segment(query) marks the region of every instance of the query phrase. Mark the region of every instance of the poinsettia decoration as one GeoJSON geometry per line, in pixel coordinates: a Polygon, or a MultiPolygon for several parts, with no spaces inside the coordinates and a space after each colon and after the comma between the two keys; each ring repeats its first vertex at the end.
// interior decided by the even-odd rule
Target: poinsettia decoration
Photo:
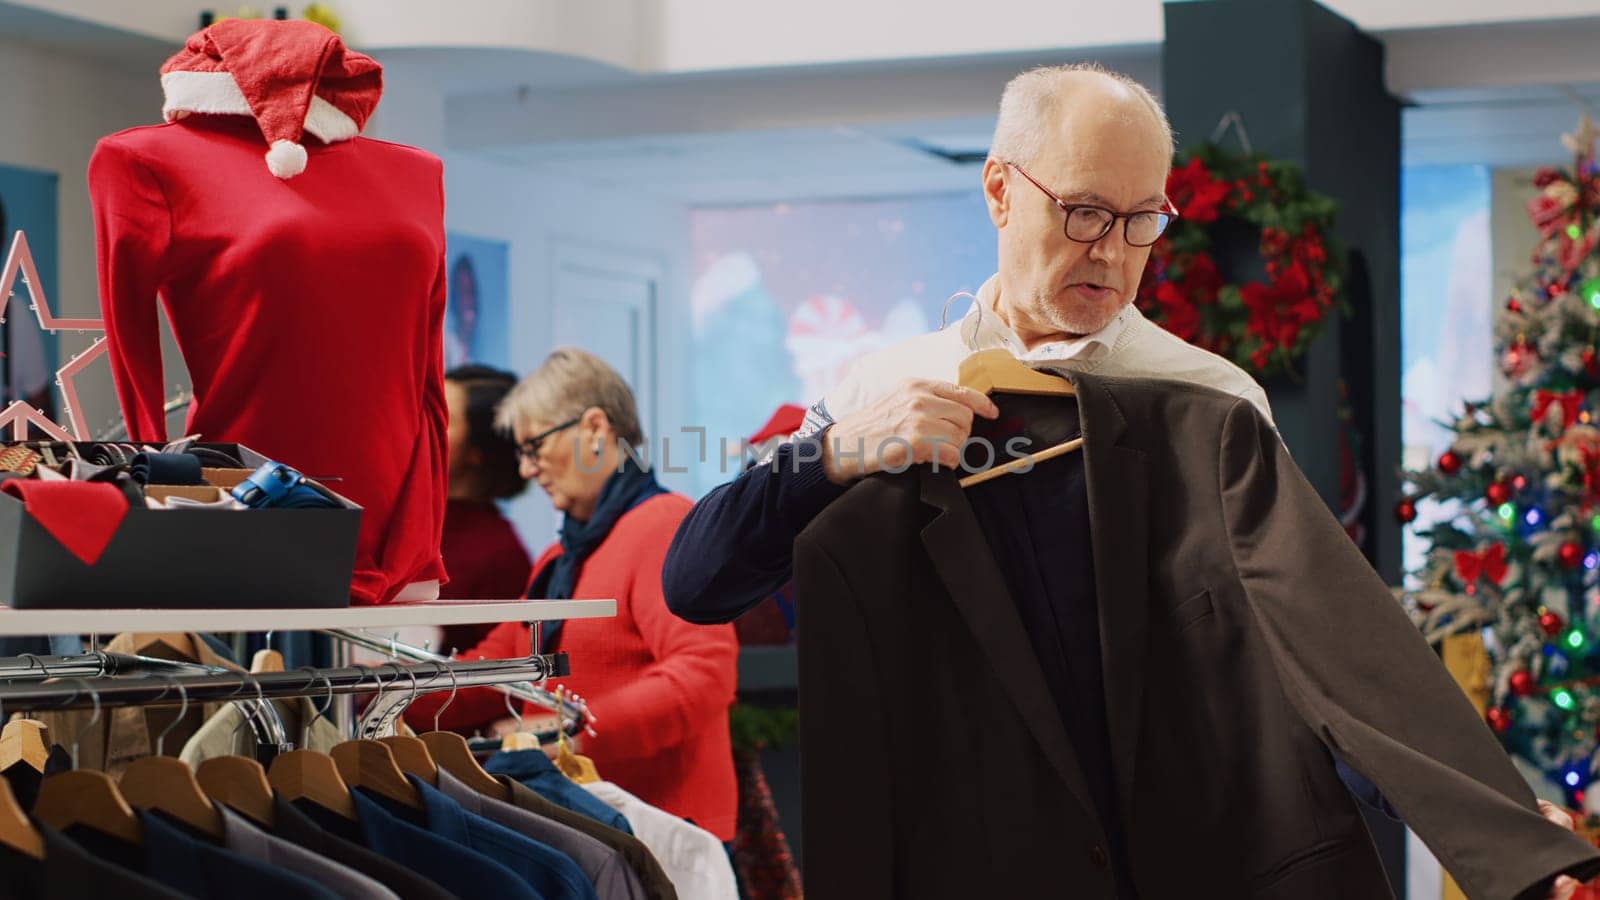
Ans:
{"type": "Polygon", "coordinates": [[[1231,153],[1208,143],[1183,154],[1168,179],[1167,193],[1181,215],[1152,251],[1137,301],[1144,312],[1180,338],[1223,355],[1260,377],[1292,372],[1332,309],[1341,306],[1343,252],[1334,233],[1338,204],[1308,189],[1301,169],[1290,163],[1231,153]],[[1212,253],[1218,228],[1237,228],[1241,223],[1255,233],[1265,276],[1257,280],[1230,281],[1224,272],[1231,260],[1220,261],[1212,253]]]}

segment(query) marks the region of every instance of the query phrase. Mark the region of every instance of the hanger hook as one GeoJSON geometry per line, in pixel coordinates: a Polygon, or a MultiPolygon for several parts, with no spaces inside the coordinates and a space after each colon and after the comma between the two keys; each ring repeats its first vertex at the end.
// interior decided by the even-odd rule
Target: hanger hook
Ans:
{"type": "Polygon", "coordinates": [[[411,695],[407,702],[409,704],[415,702],[419,693],[419,683],[412,666],[402,666],[398,663],[396,663],[398,669],[406,674],[411,679],[412,685],[411,695]]]}
{"type": "MultiPolygon", "coordinates": [[[[261,682],[250,673],[241,673],[241,677],[247,680],[246,684],[253,684],[256,690],[258,705],[258,712],[264,715],[262,708],[266,702],[264,696],[264,690],[261,682]]],[[[250,714],[244,714],[231,734],[235,739],[241,730],[250,723],[250,714]]]]}
{"type": "Polygon", "coordinates": [[[448,672],[451,678],[452,684],[451,692],[447,700],[436,712],[433,723],[435,732],[440,730],[440,722],[443,712],[451,706],[455,700],[459,689],[458,677],[453,666],[447,666],[436,661],[443,671],[448,672]]]}
{"type": "MultiPolygon", "coordinates": [[[[70,679],[82,684],[84,689],[90,693],[93,704],[93,713],[88,723],[74,737],[72,747],[73,769],[79,769],[80,747],[83,738],[98,725],[101,717],[101,708],[99,695],[93,688],[88,681],[82,678],[70,679]]],[[[84,692],[76,689],[74,694],[66,703],[71,703],[84,692]]]]}
{"type": "Polygon", "coordinates": [[[157,737],[155,745],[155,756],[163,756],[164,738],[186,717],[189,705],[189,699],[186,687],[174,677],[174,682],[179,689],[181,701],[180,712],[157,737]]]}
{"type": "Polygon", "coordinates": [[[522,732],[523,717],[521,713],[514,703],[515,698],[510,692],[504,693],[506,707],[509,713],[515,718],[517,731],[522,732]]]}
{"type": "Polygon", "coordinates": [[[328,689],[325,701],[320,709],[314,707],[314,715],[303,720],[301,739],[299,746],[303,748],[308,745],[311,727],[315,720],[325,715],[331,708],[334,698],[333,687],[330,676],[314,667],[307,666],[298,670],[309,671],[310,677],[307,687],[315,684],[319,677],[326,683],[328,689]]]}

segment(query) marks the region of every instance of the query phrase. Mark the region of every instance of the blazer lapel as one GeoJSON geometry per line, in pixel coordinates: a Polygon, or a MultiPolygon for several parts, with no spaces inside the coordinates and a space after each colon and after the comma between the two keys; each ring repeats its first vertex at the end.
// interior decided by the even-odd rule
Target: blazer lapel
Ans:
{"type": "Polygon", "coordinates": [[[1148,479],[1146,454],[1118,443],[1126,428],[1126,419],[1110,394],[1094,377],[1075,375],[1085,447],[1085,467],[1099,616],[1108,723],[1119,798],[1125,816],[1132,810],[1132,789],[1141,718],[1145,667],[1144,662],[1148,616],[1148,479]]]}
{"type": "Polygon", "coordinates": [[[923,529],[920,535],[934,568],[971,631],[977,644],[1019,712],[1065,783],[1092,817],[1097,815],[1085,778],[999,568],[955,477],[950,472],[936,473],[919,466],[922,502],[940,511],[923,529]]]}

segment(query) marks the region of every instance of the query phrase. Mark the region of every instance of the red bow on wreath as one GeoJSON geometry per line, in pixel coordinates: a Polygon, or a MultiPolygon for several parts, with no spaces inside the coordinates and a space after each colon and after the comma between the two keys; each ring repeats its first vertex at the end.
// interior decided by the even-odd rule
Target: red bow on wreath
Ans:
{"type": "Polygon", "coordinates": [[[1532,412],[1533,423],[1543,423],[1552,405],[1559,403],[1562,411],[1562,428],[1567,428],[1577,421],[1584,394],[1576,390],[1560,393],[1556,393],[1539,389],[1535,394],[1532,412]]]}
{"type": "Polygon", "coordinates": [[[1585,227],[1585,220],[1600,198],[1600,183],[1586,177],[1582,185],[1574,185],[1561,177],[1545,185],[1545,190],[1528,202],[1527,207],[1530,219],[1546,240],[1559,233],[1558,260],[1565,272],[1570,276],[1595,247],[1597,234],[1593,227],[1585,227]]]}
{"type": "Polygon", "coordinates": [[[1504,544],[1496,543],[1486,549],[1478,552],[1464,550],[1456,551],[1454,557],[1457,575],[1462,583],[1469,586],[1475,583],[1480,575],[1497,585],[1505,578],[1508,570],[1506,559],[1506,549],[1504,544]]]}

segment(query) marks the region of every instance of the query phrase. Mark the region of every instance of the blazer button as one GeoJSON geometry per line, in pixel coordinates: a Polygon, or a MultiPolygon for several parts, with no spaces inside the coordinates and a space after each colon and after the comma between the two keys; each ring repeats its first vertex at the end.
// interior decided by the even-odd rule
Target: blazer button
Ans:
{"type": "Polygon", "coordinates": [[[1109,863],[1109,858],[1107,852],[1103,847],[1096,845],[1091,849],[1090,854],[1091,861],[1097,866],[1103,868],[1107,867],[1109,863]]]}

